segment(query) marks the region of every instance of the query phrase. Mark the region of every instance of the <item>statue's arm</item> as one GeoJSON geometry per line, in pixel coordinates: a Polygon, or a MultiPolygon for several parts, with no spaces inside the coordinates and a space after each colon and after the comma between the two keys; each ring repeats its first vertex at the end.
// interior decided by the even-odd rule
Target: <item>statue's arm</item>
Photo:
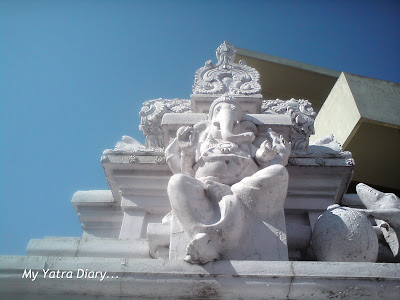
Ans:
{"type": "Polygon", "coordinates": [[[181,151],[180,161],[180,165],[181,173],[193,177],[195,176],[193,168],[195,162],[196,134],[194,128],[191,126],[181,126],[177,131],[177,139],[179,147],[181,151]]]}
{"type": "Polygon", "coordinates": [[[193,169],[193,165],[195,164],[194,153],[188,153],[182,152],[181,156],[181,160],[180,164],[181,172],[182,173],[189,176],[194,177],[195,177],[195,173],[193,169]]]}
{"type": "Polygon", "coordinates": [[[255,159],[258,164],[262,167],[266,167],[270,165],[270,163],[276,155],[277,153],[276,146],[275,148],[267,138],[260,146],[257,150],[255,155],[255,159]]]}
{"type": "Polygon", "coordinates": [[[177,136],[170,144],[165,150],[165,154],[166,160],[171,169],[174,174],[178,173],[182,173],[189,176],[194,177],[194,173],[193,166],[195,163],[195,132],[193,127],[189,126],[182,126],[177,131],[177,136]]]}
{"type": "Polygon", "coordinates": [[[165,155],[166,161],[169,166],[171,170],[174,174],[181,173],[181,160],[179,152],[180,152],[179,145],[176,137],[167,147],[165,150],[165,155]]]}

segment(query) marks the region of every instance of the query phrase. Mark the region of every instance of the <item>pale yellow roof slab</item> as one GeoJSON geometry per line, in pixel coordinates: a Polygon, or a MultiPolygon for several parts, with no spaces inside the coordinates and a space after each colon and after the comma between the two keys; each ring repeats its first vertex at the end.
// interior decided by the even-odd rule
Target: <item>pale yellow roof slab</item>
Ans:
{"type": "Polygon", "coordinates": [[[400,84],[398,83],[380,80],[347,73],[342,73],[341,77],[344,76],[351,91],[353,98],[362,118],[371,122],[381,123],[386,126],[400,128],[400,84]]]}
{"type": "Polygon", "coordinates": [[[254,67],[260,74],[263,99],[274,99],[278,98],[283,100],[292,98],[309,100],[313,105],[314,109],[317,113],[340,75],[340,72],[299,62],[274,56],[255,52],[240,48],[236,48],[237,52],[235,61],[245,60],[248,65],[254,67]]]}
{"type": "Polygon", "coordinates": [[[337,81],[318,114],[315,121],[315,135],[310,137],[310,144],[322,137],[333,134],[338,142],[342,144],[344,149],[352,152],[356,163],[355,168],[354,181],[400,190],[400,182],[397,175],[400,168],[400,160],[398,156],[400,145],[400,84],[346,73],[342,73],[337,81]]]}

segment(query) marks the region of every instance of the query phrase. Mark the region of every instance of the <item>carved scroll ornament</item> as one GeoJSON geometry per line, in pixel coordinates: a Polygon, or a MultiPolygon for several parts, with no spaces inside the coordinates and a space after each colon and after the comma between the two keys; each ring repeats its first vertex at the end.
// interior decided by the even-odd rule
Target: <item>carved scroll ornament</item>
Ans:
{"type": "Polygon", "coordinates": [[[146,139],[145,144],[147,148],[153,148],[164,147],[163,134],[161,126],[161,122],[162,118],[165,113],[186,113],[191,111],[190,106],[190,101],[186,99],[160,99],[149,100],[143,103],[143,106],[139,113],[141,119],[139,129],[143,131],[146,139]]]}
{"type": "Polygon", "coordinates": [[[193,94],[220,94],[229,93],[233,95],[246,95],[259,94],[261,91],[261,87],[259,83],[259,73],[253,68],[246,65],[244,61],[240,61],[239,64],[233,63],[236,53],[236,49],[226,41],[217,48],[216,55],[219,61],[214,66],[211,60],[205,62],[205,66],[197,70],[195,74],[195,81],[193,87],[193,94]]]}
{"type": "Polygon", "coordinates": [[[309,138],[314,132],[314,122],[316,115],[309,101],[301,99],[299,100],[293,98],[287,101],[278,99],[274,100],[264,100],[261,107],[262,113],[267,114],[287,114],[291,116],[293,126],[291,130],[291,136],[292,150],[307,150],[309,143],[309,138]]]}

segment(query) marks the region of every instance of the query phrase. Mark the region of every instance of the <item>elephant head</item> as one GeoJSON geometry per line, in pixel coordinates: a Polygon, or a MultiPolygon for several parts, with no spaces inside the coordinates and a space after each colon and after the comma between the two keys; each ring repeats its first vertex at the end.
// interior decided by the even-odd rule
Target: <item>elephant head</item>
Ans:
{"type": "Polygon", "coordinates": [[[224,95],[213,102],[210,108],[209,115],[209,120],[211,128],[211,133],[215,138],[219,138],[225,141],[234,142],[232,143],[241,144],[251,142],[256,138],[253,132],[244,132],[243,133],[244,129],[241,123],[243,116],[243,112],[241,107],[239,103],[234,98],[230,96],[224,95]]]}

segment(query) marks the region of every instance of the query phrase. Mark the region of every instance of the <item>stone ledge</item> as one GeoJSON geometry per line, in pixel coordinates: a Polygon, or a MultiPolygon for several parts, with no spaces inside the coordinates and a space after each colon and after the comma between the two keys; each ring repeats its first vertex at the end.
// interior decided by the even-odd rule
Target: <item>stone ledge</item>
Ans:
{"type": "Polygon", "coordinates": [[[149,258],[149,249],[147,241],[142,239],[128,240],[113,238],[82,238],[60,237],[49,237],[42,239],[31,239],[27,248],[27,254],[31,257],[46,257],[51,256],[64,257],[110,257],[119,258],[124,257],[145,258],[149,258]]]}
{"type": "Polygon", "coordinates": [[[58,294],[100,296],[96,299],[122,296],[141,297],[181,298],[264,299],[274,298],[286,299],[354,298],[371,299],[381,298],[388,299],[397,299],[400,291],[400,264],[305,262],[288,262],[222,261],[201,266],[189,264],[183,261],[142,259],[78,258],[2,256],[0,260],[0,279],[2,283],[1,296],[17,292],[21,295],[58,294]],[[75,275],[70,279],[43,279],[42,268],[54,270],[76,271],[80,269],[106,272],[110,278],[103,281],[96,279],[77,279],[75,275]],[[25,268],[40,271],[36,281],[21,278],[25,268]]]}

